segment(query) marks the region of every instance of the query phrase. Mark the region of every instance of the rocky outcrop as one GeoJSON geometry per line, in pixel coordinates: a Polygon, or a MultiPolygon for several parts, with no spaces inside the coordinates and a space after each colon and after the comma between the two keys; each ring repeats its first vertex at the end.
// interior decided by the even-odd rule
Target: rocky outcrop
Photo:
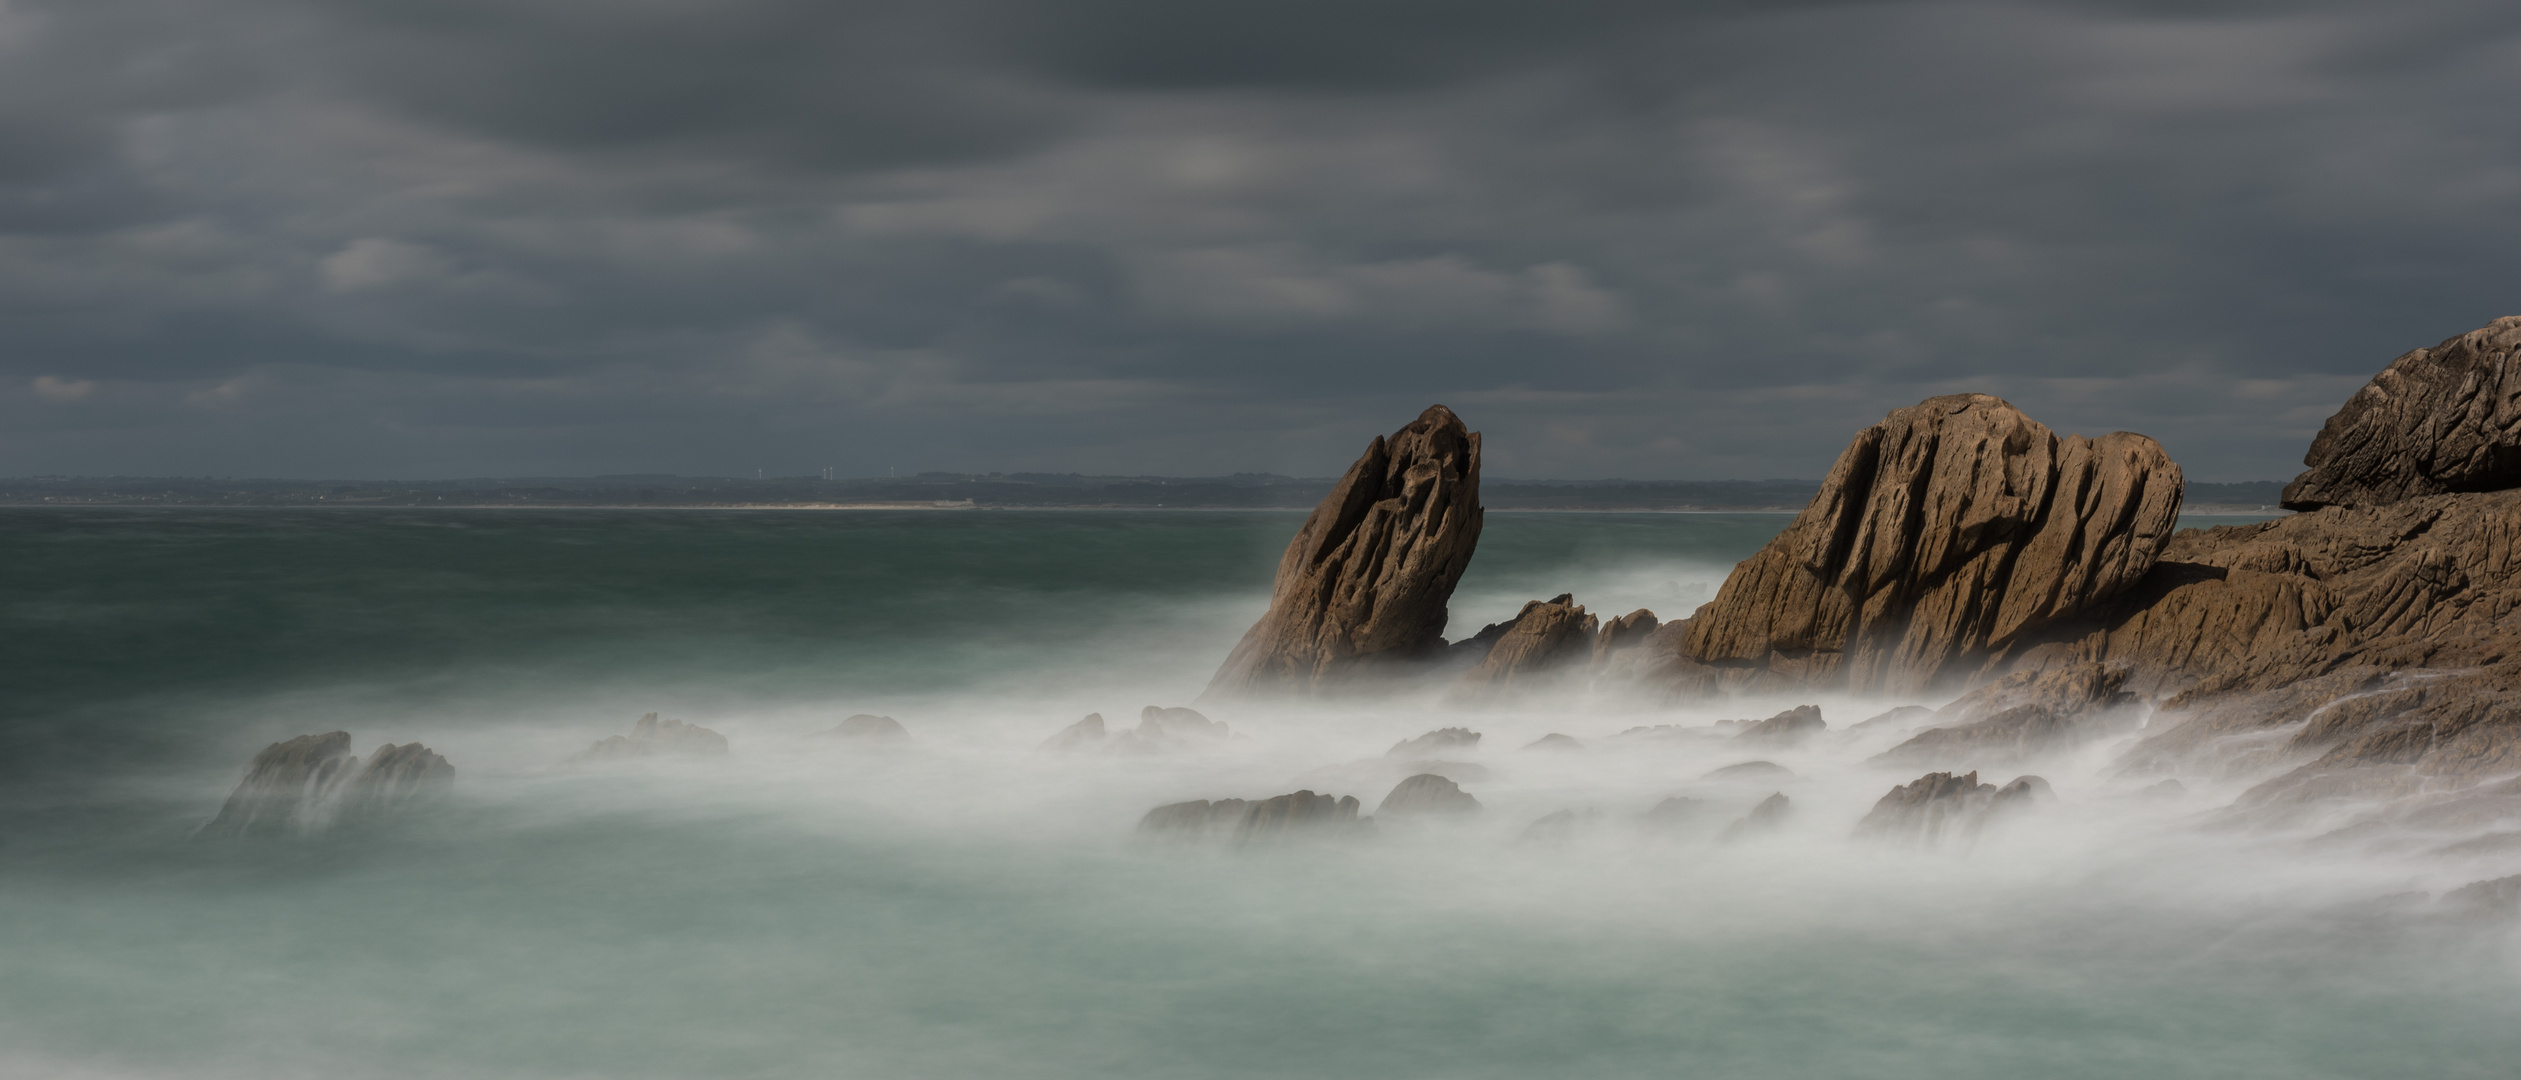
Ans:
{"type": "Polygon", "coordinates": [[[1050,737],[1038,748],[1045,751],[1064,752],[1096,750],[1123,753],[1161,753],[1217,747],[1233,737],[1228,726],[1191,709],[1149,706],[1142,708],[1140,723],[1131,731],[1108,733],[1103,715],[1095,712],[1050,737]]]}
{"type": "Polygon", "coordinates": [[[1906,785],[1896,786],[1878,802],[1856,828],[1857,837],[1920,847],[1935,847],[1948,838],[1963,842],[1974,840],[1991,823],[2053,797],[2045,780],[2034,776],[2021,777],[2004,786],[1979,783],[1976,771],[1956,776],[1950,773],[1930,773],[1906,785]]]}
{"type": "Polygon", "coordinates": [[[1938,711],[1937,726],[1926,729],[1873,760],[1877,763],[1971,768],[2003,765],[2080,745],[2097,738],[2130,730],[2145,719],[2145,707],[2122,688],[2129,674],[2126,666],[2083,661],[2044,671],[2017,672],[1985,685],[1938,711]]]}
{"type": "Polygon", "coordinates": [[[1592,645],[1588,667],[1597,671],[1607,670],[1621,654],[1637,649],[1646,644],[1661,625],[1651,610],[1639,609],[1626,615],[1613,618],[1602,623],[1592,645]]]}
{"type": "Polygon", "coordinates": [[[1796,707],[1761,721],[1743,726],[1733,738],[1733,742],[1748,746],[1791,748],[1800,745],[1813,735],[1825,730],[1827,726],[1818,706],[1807,705],[1796,707]]]}
{"type": "Polygon", "coordinates": [[[1420,774],[1405,779],[1390,791],[1375,811],[1378,816],[1451,815],[1479,811],[1482,805],[1472,796],[1461,790],[1455,782],[1440,775],[1420,774]]]}
{"type": "Polygon", "coordinates": [[[2169,539],[2182,498],[2182,474],[2151,438],[2129,433],[2061,438],[1998,398],[1969,394],[1935,398],[1896,412],[1860,434],[1835,463],[1819,494],[1782,534],[1732,572],[1715,599],[1689,619],[1680,649],[1686,660],[1713,670],[1718,684],[1910,693],[1956,684],[2001,663],[2025,635],[2109,600],[2145,576],[2169,539]]]}
{"type": "Polygon", "coordinates": [[[1415,738],[1396,743],[1387,753],[1386,757],[1415,758],[1434,757],[1454,752],[1466,752],[1475,750],[1481,738],[1481,734],[1462,727],[1450,727],[1431,731],[1415,738]]]}
{"type": "Polygon", "coordinates": [[[910,738],[909,732],[893,717],[868,714],[856,714],[846,718],[834,728],[817,734],[824,737],[873,743],[907,742],[910,738]]]}
{"type": "Polygon", "coordinates": [[[305,735],[269,745],[252,759],[245,776],[215,817],[196,834],[211,838],[304,836],[338,825],[388,820],[444,793],[452,783],[454,767],[422,744],[384,745],[364,763],[351,752],[351,735],[339,731],[318,735],[305,735]]]}
{"type": "Polygon", "coordinates": [[[1301,527],[1280,561],[1270,608],[1237,645],[1209,684],[1212,695],[1325,691],[1393,664],[1429,658],[1442,650],[1449,597],[1472,556],[1484,517],[1478,502],[1479,437],[1443,406],[1434,406],[1389,438],[1377,437],[1301,527]]]}
{"type": "Polygon", "coordinates": [[[659,720],[659,714],[652,712],[640,717],[629,736],[615,735],[598,741],[574,760],[584,762],[598,762],[664,756],[719,756],[728,753],[729,744],[724,736],[715,731],[676,719],[659,720]]]}
{"type": "Polygon", "coordinates": [[[1158,806],[1142,818],[1137,831],[1142,838],[1171,842],[1222,842],[1235,847],[1276,842],[1305,837],[1354,837],[1371,830],[1372,820],[1359,818],[1360,802],[1355,797],[1318,794],[1309,789],[1250,802],[1242,799],[1200,800],[1158,806]]]}
{"type": "Polygon", "coordinates": [[[2521,370],[2521,316],[2514,316],[2396,358],[2328,420],[2303,458],[2308,469],[2286,487],[2280,500],[2287,509],[2384,505],[2417,496],[2521,488],[2521,370]]]}
{"type": "Polygon", "coordinates": [[[1791,814],[1791,801],[1780,791],[1771,795],[1755,806],[1748,814],[1728,825],[1719,836],[1719,843],[1731,844],[1757,838],[1780,830],[1791,814]]]}
{"type": "Polygon", "coordinates": [[[1582,742],[1568,735],[1557,733],[1550,733],[1521,748],[1526,751],[1542,751],[1559,752],[1580,751],[1585,748],[1582,742]]]}
{"type": "Polygon", "coordinates": [[[1457,701],[1529,682],[1537,676],[1578,666],[1589,658],[1597,635],[1597,619],[1572,601],[1572,595],[1562,594],[1550,600],[1528,602],[1511,621],[1486,627],[1472,640],[1491,642],[1478,663],[1460,677],[1453,692],[1457,701]]]}

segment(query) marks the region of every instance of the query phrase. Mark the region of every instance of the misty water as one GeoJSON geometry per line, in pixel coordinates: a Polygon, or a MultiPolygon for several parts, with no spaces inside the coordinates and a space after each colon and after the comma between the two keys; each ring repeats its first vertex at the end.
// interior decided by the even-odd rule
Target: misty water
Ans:
{"type": "MultiPolygon", "coordinates": [[[[1127,727],[1143,705],[1187,705],[1260,609],[1296,514],[1203,512],[90,511],[0,513],[0,678],[0,1075],[82,1077],[2509,1077],[2521,1068],[2521,949],[2510,928],[2432,917],[2422,898],[2475,877],[2458,868],[2215,824],[2250,776],[2192,778],[2184,795],[2153,796],[2109,768],[2124,740],[2038,764],[2059,801],[1966,847],[1892,849],[1849,838],[1873,800],[1916,773],[1863,764],[1903,733],[1852,725],[1902,702],[1779,698],[1677,706],[1569,689],[1472,712],[1427,693],[1316,707],[1201,704],[1239,737],[1215,749],[1172,754],[1041,753],[1042,740],[1091,711],[1127,727]],[[290,735],[346,729],[363,755],[384,742],[427,742],[460,770],[449,799],[398,828],[258,844],[193,841],[259,748],[290,735]],[[1238,851],[1140,842],[1133,827],[1156,804],[1314,789],[1375,802],[1412,767],[1383,757],[1394,742],[1457,723],[1484,732],[1462,783],[1486,808],[1469,822],[1386,828],[1377,839],[1238,851]],[[1776,790],[1794,806],[1780,832],[1744,843],[1646,835],[1634,818],[1667,795],[1694,795],[1734,818],[1776,790]],[[1751,718],[1817,702],[1833,730],[1799,750],[1749,755],[1715,738],[1617,738],[1628,727],[1751,718]],[[562,764],[651,710],[725,733],[725,758],[562,764]],[[888,750],[811,737],[860,711],[899,717],[914,741],[888,750]],[[1790,768],[1793,779],[1730,783],[1704,774],[1756,755],[1790,768]],[[1562,808],[1597,812],[1561,843],[1525,839],[1530,823],[1562,808]],[[1585,741],[1581,754],[1520,750],[1553,731],[1585,741]]],[[[1777,515],[1494,514],[1453,608],[1453,637],[1562,591],[1602,613],[1684,614],[1787,520],[1777,515]]]]}

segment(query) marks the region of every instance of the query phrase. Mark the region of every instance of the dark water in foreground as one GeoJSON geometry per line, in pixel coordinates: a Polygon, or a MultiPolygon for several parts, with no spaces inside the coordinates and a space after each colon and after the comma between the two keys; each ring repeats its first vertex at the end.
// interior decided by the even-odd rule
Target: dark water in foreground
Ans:
{"type": "MultiPolygon", "coordinates": [[[[1032,747],[1090,709],[1127,724],[1141,704],[1186,704],[1264,601],[1277,554],[1300,514],[1172,512],[310,512],[0,511],[0,812],[0,1076],[127,1077],[2126,1077],[2511,1077],[2521,1041],[2521,968],[2509,930],[2428,922],[2395,893],[2439,890],[2467,872],[2195,828],[2232,791],[2201,782],[2186,801],[2141,800],[2110,780],[2104,754],[2042,764],[2064,801],[2047,819],[1964,852],[1887,852],[1846,842],[1847,828],[1898,776],[1863,765],[1879,738],[1847,732],[1778,760],[1799,778],[1753,789],[1699,779],[1738,758],[1718,743],[1636,747],[1607,738],[1628,726],[1767,714],[1778,701],[1678,710],[1576,693],[1467,717],[1416,697],[1329,709],[1211,708],[1247,739],[1184,757],[1044,756],[1032,747]],[[1129,841],[1136,816],[1161,801],[1318,788],[1376,801],[1398,776],[1379,757],[1395,740],[1465,719],[1481,731],[1478,823],[1389,833],[1383,843],[1242,855],[1151,851],[1129,841]],[[280,737],[338,728],[375,744],[425,740],[461,770],[451,805],[398,833],[235,848],[189,842],[257,748],[280,737]],[[1771,842],[1731,847],[1646,842],[1618,823],[1675,791],[1740,811],[1779,786],[1800,815],[1771,842]],[[714,727],[734,743],[727,760],[559,769],[558,761],[652,709],[714,727]],[[853,752],[805,737],[861,710],[899,716],[918,742],[896,753],[853,752]],[[1590,806],[1605,824],[1566,847],[1517,842],[1542,813],[1590,806]],[[1551,730],[1588,740],[1588,754],[1549,759],[1514,749],[1551,730]]],[[[1495,514],[1455,609],[1456,636],[1562,590],[1602,611],[1684,612],[1785,520],[1777,516],[1495,514]]],[[[1839,729],[1888,703],[1823,701],[1839,729]]]]}

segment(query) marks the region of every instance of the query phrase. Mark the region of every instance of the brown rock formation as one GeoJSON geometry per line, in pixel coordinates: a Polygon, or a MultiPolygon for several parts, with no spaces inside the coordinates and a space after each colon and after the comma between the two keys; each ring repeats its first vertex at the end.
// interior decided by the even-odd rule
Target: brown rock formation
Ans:
{"type": "Polygon", "coordinates": [[[1405,779],[1389,792],[1377,809],[1377,815],[1400,815],[1404,816],[1428,814],[1445,815],[1479,811],[1482,807],[1474,797],[1463,791],[1451,780],[1435,774],[1420,774],[1405,779]]]}
{"type": "Polygon", "coordinates": [[[1423,659],[1442,647],[1449,598],[1472,555],[1484,517],[1478,502],[1479,437],[1443,406],[1434,406],[1388,439],[1378,436],[1302,526],[1281,558],[1270,608],[1234,649],[1210,683],[1210,693],[1318,692],[1394,662],[1423,659]]]}
{"type": "Polygon", "coordinates": [[[1997,397],[1969,394],[1935,398],[1895,413],[1860,434],[1838,460],[1816,498],[1779,537],[1733,571],[1714,600],[1691,617],[1681,648],[1687,659],[1724,671],[1723,680],[1742,685],[1802,685],[1864,691],[1914,692],[1962,681],[2002,658],[2023,634],[2106,601],[2144,576],[2167,541],[2181,502],[2182,474],[2152,439],[2128,433],[2060,438],[1997,397]]]}
{"type": "Polygon", "coordinates": [[[1627,615],[1614,618],[1602,623],[1593,643],[1588,667],[1598,671],[1607,668],[1616,656],[1644,645],[1661,625],[1651,610],[1639,609],[1627,615]]]}
{"type": "Polygon", "coordinates": [[[1964,774],[1930,773],[1906,785],[1897,786],[1884,796],[1858,825],[1857,837],[1924,847],[1937,846],[1948,837],[1966,842],[1974,839],[1992,822],[2053,797],[2045,780],[2035,776],[2023,776],[2002,787],[1979,783],[1976,771],[1964,774]]]}
{"type": "Polygon", "coordinates": [[[1511,621],[1486,627],[1473,640],[1492,640],[1479,663],[1461,676],[1454,690],[1455,697],[1477,697],[1484,691],[1503,689],[1543,673],[1566,668],[1589,658],[1597,633],[1598,620],[1572,601],[1572,595],[1563,594],[1550,600],[1528,602],[1511,621]]]}
{"type": "Polygon", "coordinates": [[[2382,505],[2424,495],[2521,487],[2521,371],[2512,370],[2521,359],[2521,316],[2513,316],[2396,358],[2327,421],[2303,459],[2308,469],[2285,488],[2281,503],[2288,509],[2382,505]]]}

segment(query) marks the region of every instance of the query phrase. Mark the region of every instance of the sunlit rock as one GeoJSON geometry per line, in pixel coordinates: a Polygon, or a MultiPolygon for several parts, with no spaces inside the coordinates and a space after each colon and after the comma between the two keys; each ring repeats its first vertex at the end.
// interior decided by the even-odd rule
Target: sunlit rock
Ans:
{"type": "Polygon", "coordinates": [[[1377,807],[1376,814],[1405,816],[1458,814],[1478,811],[1482,808],[1477,799],[1465,792],[1452,780],[1440,775],[1424,773],[1406,778],[1391,790],[1377,807]]]}
{"type": "Polygon", "coordinates": [[[1313,693],[1338,689],[1367,674],[1403,667],[1442,655],[1449,597],[1472,556],[1484,517],[1478,502],[1479,437],[1443,406],[1434,406],[1388,439],[1377,436],[1300,528],[1279,563],[1270,608],[1232,651],[1210,683],[1209,694],[1313,693]]]}
{"type": "Polygon", "coordinates": [[[676,719],[659,720],[659,714],[652,712],[640,717],[629,736],[615,735],[598,741],[575,759],[586,763],[664,756],[686,757],[721,756],[728,752],[729,744],[724,736],[715,731],[676,719]]]}
{"type": "Polygon", "coordinates": [[[383,746],[365,763],[351,753],[351,735],[339,731],[320,735],[306,735],[270,745],[253,758],[242,781],[199,835],[207,837],[257,837],[308,835],[338,824],[383,821],[444,793],[456,770],[443,758],[419,743],[383,746]]]}
{"type": "Polygon", "coordinates": [[[1728,825],[1719,837],[1719,842],[1729,844],[1755,839],[1775,832],[1782,828],[1791,813],[1791,802],[1785,794],[1779,792],[1771,795],[1755,806],[1748,814],[1728,825]]]}
{"type": "Polygon", "coordinates": [[[2521,369],[2521,316],[2500,318],[2484,327],[2405,354],[2392,361],[2325,423],[2303,459],[2308,469],[2286,486],[2280,501],[2287,509],[2380,505],[2419,496],[2521,487],[2521,369]]]}
{"type": "Polygon", "coordinates": [[[1430,731],[1420,736],[1397,743],[1387,752],[1387,756],[1407,758],[1431,757],[1446,753],[1475,750],[1482,736],[1477,732],[1458,727],[1450,727],[1430,731]]]}
{"type": "Polygon", "coordinates": [[[1864,692],[1913,693],[1967,680],[2032,630],[2082,612],[2126,590],[2151,569],[2171,534],[2182,498],[2181,472],[2150,437],[2121,432],[2092,439],[2057,435],[1996,397],[1965,394],[1929,399],[1861,432],[1838,460],[1815,499],[1780,536],[1734,570],[1713,601],[1691,617],[1682,650],[1686,658],[1716,670],[1719,683],[1747,686],[1808,686],[1864,692]]]}
{"type": "Polygon", "coordinates": [[[1627,654],[1637,650],[1648,641],[1660,625],[1652,610],[1642,609],[1602,622],[1591,646],[1588,669],[1598,672],[1608,671],[1627,654]]]}

